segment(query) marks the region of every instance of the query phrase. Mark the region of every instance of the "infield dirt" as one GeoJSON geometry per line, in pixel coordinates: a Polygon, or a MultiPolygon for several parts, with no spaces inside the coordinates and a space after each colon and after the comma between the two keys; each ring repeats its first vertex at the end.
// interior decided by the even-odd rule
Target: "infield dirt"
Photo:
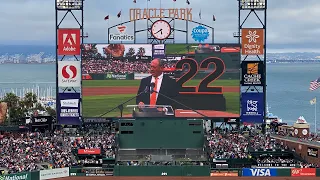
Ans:
{"type": "MultiPolygon", "coordinates": [[[[102,95],[121,94],[136,94],[138,89],[138,87],[132,86],[131,87],[125,86],[121,87],[117,86],[119,87],[83,87],[82,92],[84,97],[85,96],[91,96],[102,95]]],[[[223,91],[226,92],[239,92],[240,90],[240,88],[239,87],[235,87],[229,86],[231,87],[223,87],[223,91]]]]}

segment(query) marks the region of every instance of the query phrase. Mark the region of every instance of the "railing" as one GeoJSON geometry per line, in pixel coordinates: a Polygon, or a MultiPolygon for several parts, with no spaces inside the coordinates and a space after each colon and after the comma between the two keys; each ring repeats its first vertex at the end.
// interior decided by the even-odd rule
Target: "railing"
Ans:
{"type": "Polygon", "coordinates": [[[115,166],[115,169],[111,168],[63,168],[44,170],[31,172],[27,172],[12,174],[0,175],[0,179],[8,180],[12,179],[27,180],[41,180],[59,178],[67,177],[72,176],[258,176],[281,177],[320,177],[320,168],[271,168],[273,167],[265,168],[246,168],[238,169],[234,168],[216,169],[211,169],[207,166],[115,166]]]}

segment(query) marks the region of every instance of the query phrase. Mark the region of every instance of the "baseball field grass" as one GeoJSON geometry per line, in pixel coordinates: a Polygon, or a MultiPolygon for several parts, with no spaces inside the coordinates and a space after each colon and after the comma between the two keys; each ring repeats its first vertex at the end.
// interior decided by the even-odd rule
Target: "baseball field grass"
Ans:
{"type": "MultiPolygon", "coordinates": [[[[106,117],[115,117],[120,116],[120,111],[117,109],[107,114],[103,115],[106,112],[121,103],[135,96],[141,80],[84,80],[83,83],[83,117],[100,117],[98,116],[106,117]],[[94,93],[89,93],[90,91],[94,91],[94,93]],[[120,92],[125,90],[125,92],[123,93],[120,92]]],[[[234,113],[239,113],[239,91],[224,92],[224,96],[226,99],[227,108],[227,112],[234,113]]],[[[217,80],[209,85],[221,86],[233,88],[239,88],[239,80],[217,80]]],[[[194,86],[199,85],[199,80],[191,80],[185,85],[194,86]]],[[[129,114],[131,113],[128,108],[124,107],[123,114],[129,114]]],[[[134,99],[126,104],[129,105],[135,104],[135,99],[134,99]]]]}

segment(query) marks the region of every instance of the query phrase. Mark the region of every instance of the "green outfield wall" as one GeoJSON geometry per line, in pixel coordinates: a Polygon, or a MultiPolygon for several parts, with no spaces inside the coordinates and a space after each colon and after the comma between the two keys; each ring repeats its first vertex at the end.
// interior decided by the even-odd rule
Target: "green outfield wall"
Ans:
{"type": "Polygon", "coordinates": [[[312,168],[254,168],[232,169],[233,168],[225,169],[212,169],[208,166],[124,166],[118,165],[111,169],[103,168],[79,168],[81,167],[73,168],[60,168],[29,172],[25,172],[21,173],[0,175],[0,180],[40,180],[60,178],[72,176],[92,176],[90,177],[99,176],[166,176],[207,176],[216,177],[245,176],[250,177],[254,176],[259,177],[296,177],[302,179],[305,177],[320,177],[320,169],[312,168]]]}
{"type": "Polygon", "coordinates": [[[115,166],[114,175],[115,176],[210,176],[210,170],[209,166],[115,166]]]}
{"type": "Polygon", "coordinates": [[[126,120],[124,119],[119,121],[119,142],[120,148],[127,149],[175,149],[198,148],[202,148],[204,144],[204,139],[203,120],[192,120],[169,118],[138,118],[135,120],[126,120]]]}

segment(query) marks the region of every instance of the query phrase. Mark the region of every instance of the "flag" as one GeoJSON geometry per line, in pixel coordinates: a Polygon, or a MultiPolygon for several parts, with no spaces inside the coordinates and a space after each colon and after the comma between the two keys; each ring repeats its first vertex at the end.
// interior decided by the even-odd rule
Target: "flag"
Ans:
{"type": "Polygon", "coordinates": [[[199,13],[199,17],[201,20],[201,9],[199,13]]]}
{"type": "Polygon", "coordinates": [[[189,0],[186,0],[186,2],[189,6],[190,4],[189,0]]]}
{"type": "Polygon", "coordinates": [[[310,104],[312,105],[316,104],[316,96],[314,99],[310,100],[310,104]]]}
{"type": "Polygon", "coordinates": [[[118,18],[122,17],[121,16],[121,10],[117,15],[118,18]]]}
{"type": "Polygon", "coordinates": [[[315,80],[310,82],[310,88],[308,88],[312,91],[313,91],[319,88],[320,86],[320,76],[319,78],[315,80]]]}
{"type": "Polygon", "coordinates": [[[109,15],[105,16],[104,20],[108,20],[109,19],[109,15]]]}
{"type": "Polygon", "coordinates": [[[213,16],[213,21],[216,21],[216,19],[214,15],[213,16]]]}

